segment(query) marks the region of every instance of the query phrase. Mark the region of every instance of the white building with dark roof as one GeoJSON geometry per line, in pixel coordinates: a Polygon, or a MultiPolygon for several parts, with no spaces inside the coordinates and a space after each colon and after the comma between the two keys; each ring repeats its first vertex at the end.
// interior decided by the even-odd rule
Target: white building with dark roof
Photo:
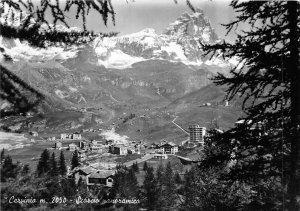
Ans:
{"type": "Polygon", "coordinates": [[[76,132],[72,134],[72,139],[79,140],[83,139],[82,138],[81,133],[80,132],[76,132]]]}
{"type": "Polygon", "coordinates": [[[110,170],[98,170],[94,172],[87,176],[87,185],[90,186],[99,185],[103,185],[108,187],[112,187],[113,185],[113,176],[115,173],[114,171],[110,170]]]}
{"type": "Polygon", "coordinates": [[[71,145],[70,143],[68,147],[69,151],[74,151],[78,149],[77,145],[73,143],[71,143],[71,145]]]}
{"type": "Polygon", "coordinates": [[[80,179],[88,186],[95,186],[93,185],[101,186],[112,187],[114,179],[115,171],[111,170],[100,170],[90,166],[85,167],[77,168],[76,168],[72,171],[70,175],[74,177],[77,185],[80,179]]]}
{"type": "Polygon", "coordinates": [[[175,143],[171,142],[168,142],[160,146],[160,152],[163,154],[176,154],[178,151],[178,147],[175,143]]]}

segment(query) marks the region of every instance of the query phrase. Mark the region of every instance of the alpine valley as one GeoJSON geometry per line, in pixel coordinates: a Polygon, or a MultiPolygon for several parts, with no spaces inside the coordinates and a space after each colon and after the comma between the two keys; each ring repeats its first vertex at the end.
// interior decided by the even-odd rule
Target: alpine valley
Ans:
{"type": "MultiPolygon", "coordinates": [[[[89,44],[78,46],[67,46],[59,45],[46,48],[35,48],[22,41],[0,38],[0,45],[12,58],[14,62],[5,64],[7,68],[44,95],[45,99],[40,105],[37,112],[24,118],[16,118],[12,117],[1,120],[1,125],[12,131],[17,130],[21,131],[32,130],[35,124],[43,123],[45,127],[39,129],[40,133],[59,133],[63,131],[76,131],[89,128],[110,128],[114,127],[117,133],[125,135],[134,140],[144,140],[149,143],[158,142],[164,139],[178,143],[188,138],[187,134],[174,125],[172,121],[176,118],[176,123],[186,130],[190,124],[198,124],[207,127],[217,123],[221,129],[229,129],[241,114],[240,104],[238,100],[230,101],[228,106],[224,105],[225,87],[217,87],[209,80],[219,72],[224,73],[228,72],[231,65],[236,65],[235,61],[225,61],[220,58],[211,59],[204,57],[199,43],[213,43],[221,42],[201,10],[195,12],[191,14],[185,13],[167,27],[162,34],[157,34],[154,29],[147,28],[139,32],[127,35],[114,37],[99,37],[89,44]]],[[[1,109],[9,109],[9,104],[1,101],[1,109]]],[[[60,30],[68,30],[62,26],[60,30]]],[[[74,28],[69,30],[78,30],[74,28]]]]}

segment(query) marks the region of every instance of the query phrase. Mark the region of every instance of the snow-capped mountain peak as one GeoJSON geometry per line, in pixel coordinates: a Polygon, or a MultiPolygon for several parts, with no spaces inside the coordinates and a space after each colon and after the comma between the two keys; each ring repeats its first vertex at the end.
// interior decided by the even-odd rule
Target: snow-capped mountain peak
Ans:
{"type": "MultiPolygon", "coordinates": [[[[153,59],[160,59],[178,62],[182,62],[189,65],[200,65],[204,62],[202,57],[203,53],[200,49],[200,42],[209,43],[215,43],[218,39],[218,38],[208,19],[204,15],[202,10],[197,9],[195,13],[190,14],[186,13],[182,14],[179,18],[169,25],[161,35],[157,34],[154,29],[148,28],[135,33],[118,37],[108,38],[98,38],[94,43],[95,50],[99,58],[99,64],[103,65],[105,60],[110,61],[115,61],[112,57],[114,54],[119,56],[122,51],[122,58],[126,58],[128,61],[126,67],[134,61],[139,61],[153,59]]],[[[110,63],[109,67],[121,68],[116,64],[110,63]]],[[[124,60],[122,66],[127,62],[124,60]]],[[[219,62],[214,65],[219,65],[220,61],[219,62]]],[[[209,64],[215,62],[208,62],[209,64]]]]}
{"type": "Polygon", "coordinates": [[[149,36],[153,36],[157,35],[155,29],[151,28],[146,28],[140,31],[129,35],[125,35],[124,37],[134,37],[149,36]]]}
{"type": "Polygon", "coordinates": [[[192,14],[185,13],[182,15],[174,22],[169,25],[164,33],[164,34],[173,36],[182,37],[197,37],[202,41],[208,43],[215,43],[218,38],[208,19],[204,16],[203,11],[199,9],[197,9],[195,13],[190,13],[192,14]]]}

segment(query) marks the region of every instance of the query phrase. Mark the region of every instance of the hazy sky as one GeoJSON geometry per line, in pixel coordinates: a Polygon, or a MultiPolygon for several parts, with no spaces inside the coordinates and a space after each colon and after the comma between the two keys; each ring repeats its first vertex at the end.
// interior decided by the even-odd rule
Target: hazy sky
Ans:
{"type": "MultiPolygon", "coordinates": [[[[92,29],[97,32],[101,31],[102,32],[115,31],[120,32],[121,35],[137,32],[145,28],[154,28],[158,34],[162,33],[165,28],[172,22],[176,20],[183,12],[192,12],[188,7],[185,0],[178,0],[178,4],[174,4],[174,0],[122,0],[112,0],[113,5],[116,13],[116,24],[114,27],[110,18],[107,26],[104,26],[101,17],[93,11],[87,18],[87,23],[88,29],[92,29]]],[[[192,0],[193,5],[203,10],[205,15],[210,19],[212,26],[216,31],[217,34],[222,37],[225,35],[225,28],[220,25],[222,23],[227,23],[235,17],[232,8],[229,6],[230,0],[192,0]]],[[[70,22],[73,26],[82,24],[78,21],[72,19],[70,22]]],[[[229,39],[233,38],[229,35],[229,39]]]]}

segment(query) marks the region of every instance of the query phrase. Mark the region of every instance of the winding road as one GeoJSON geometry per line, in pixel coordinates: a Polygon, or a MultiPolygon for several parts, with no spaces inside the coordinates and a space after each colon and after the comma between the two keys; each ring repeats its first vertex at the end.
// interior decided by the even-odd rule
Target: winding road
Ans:
{"type": "Polygon", "coordinates": [[[172,121],[172,123],[185,133],[188,135],[189,135],[189,133],[181,127],[176,123],[175,124],[175,120],[179,117],[177,115],[172,121]]]}
{"type": "Polygon", "coordinates": [[[123,163],[123,165],[127,166],[125,167],[129,167],[131,166],[135,163],[141,163],[146,161],[154,157],[154,154],[147,154],[141,158],[130,161],[123,163]]]}

